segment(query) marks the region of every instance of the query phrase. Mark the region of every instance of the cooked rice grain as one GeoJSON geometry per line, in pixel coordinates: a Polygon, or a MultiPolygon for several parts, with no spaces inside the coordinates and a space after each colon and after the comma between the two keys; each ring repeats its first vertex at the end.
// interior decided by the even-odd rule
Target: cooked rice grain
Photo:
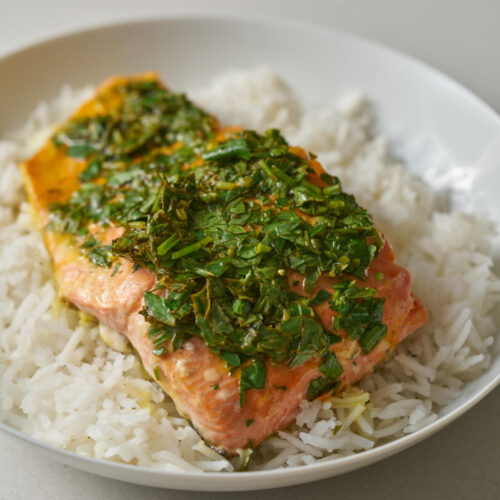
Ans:
{"type": "MultiPolygon", "coordinates": [[[[352,192],[373,214],[379,227],[391,238],[398,260],[412,272],[414,292],[423,299],[430,313],[429,323],[399,346],[393,358],[341,396],[324,401],[304,402],[294,425],[264,442],[256,452],[250,468],[259,469],[296,466],[349,455],[413,432],[437,420],[441,408],[459,396],[465,381],[478,376],[489,366],[496,328],[490,314],[500,300],[500,281],[493,273],[489,250],[494,228],[484,217],[438,211],[432,190],[411,175],[390,156],[385,138],[372,136],[373,114],[361,95],[351,94],[334,107],[302,112],[299,101],[287,85],[267,68],[228,73],[192,95],[194,100],[226,121],[259,130],[279,126],[291,142],[317,153],[328,171],[340,177],[346,190],[352,192]]],[[[233,471],[235,465],[206,446],[157,385],[149,380],[135,356],[114,351],[101,342],[98,327],[58,300],[48,256],[39,233],[34,228],[16,164],[35,152],[50,134],[53,125],[63,120],[92,90],[73,91],[65,87],[56,101],[38,106],[22,129],[0,142],[0,420],[43,441],[85,455],[169,471],[233,471]]]]}

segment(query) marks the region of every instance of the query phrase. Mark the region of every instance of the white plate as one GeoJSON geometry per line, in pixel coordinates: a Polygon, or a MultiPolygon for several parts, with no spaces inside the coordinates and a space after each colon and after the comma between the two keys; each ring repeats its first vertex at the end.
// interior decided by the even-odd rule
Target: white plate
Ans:
{"type": "MultiPolygon", "coordinates": [[[[156,68],[173,89],[194,88],[216,75],[235,67],[249,68],[265,63],[286,78],[307,105],[317,105],[329,101],[354,88],[361,90],[375,103],[379,127],[389,134],[397,151],[406,161],[409,168],[441,189],[452,189],[454,208],[487,210],[496,223],[500,222],[500,199],[497,194],[500,183],[500,117],[470,92],[438,72],[408,57],[370,42],[340,33],[289,22],[232,17],[188,16],[123,24],[76,33],[33,46],[0,59],[0,132],[20,125],[38,101],[55,96],[64,81],[76,87],[91,83],[95,84],[113,73],[127,74],[156,68]]],[[[336,475],[367,465],[404,449],[444,427],[479,401],[500,382],[500,356],[497,352],[489,371],[466,386],[461,397],[443,409],[438,420],[421,430],[390,443],[352,456],[287,470],[240,473],[169,473],[88,458],[50,446],[1,424],[0,428],[39,447],[44,453],[61,462],[103,476],[147,485],[192,490],[252,490],[296,484],[336,475]]]]}

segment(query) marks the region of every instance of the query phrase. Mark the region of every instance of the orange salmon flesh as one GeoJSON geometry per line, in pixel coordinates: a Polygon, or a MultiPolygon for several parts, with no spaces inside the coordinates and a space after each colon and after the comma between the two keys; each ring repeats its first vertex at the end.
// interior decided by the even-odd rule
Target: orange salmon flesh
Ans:
{"type": "MultiPolygon", "coordinates": [[[[246,393],[244,407],[240,407],[239,379],[235,374],[231,375],[225,362],[208,348],[200,337],[192,337],[177,350],[161,356],[153,355],[153,344],[148,334],[149,326],[140,312],[144,305],[144,293],[154,288],[156,280],[152,272],[144,268],[133,271],[133,262],[119,257],[120,267],[114,274],[111,268],[96,267],[79,251],[78,246],[70,236],[45,229],[53,202],[65,202],[79,187],[78,175],[88,166],[85,160],[69,157],[49,140],[35,155],[20,166],[29,198],[44,236],[45,243],[51,256],[61,297],[81,310],[94,316],[102,323],[127,337],[148,372],[173,400],[180,413],[189,420],[205,441],[221,452],[231,455],[250,446],[256,446],[273,433],[291,424],[300,409],[300,403],[305,399],[309,383],[320,375],[318,358],[314,358],[292,369],[283,364],[266,363],[267,373],[266,386],[261,390],[252,389],[246,393]]],[[[342,340],[331,346],[343,368],[340,389],[358,381],[388,356],[401,341],[427,321],[427,312],[421,301],[411,293],[411,278],[409,272],[394,262],[394,253],[386,238],[384,245],[369,267],[367,279],[357,284],[376,289],[376,296],[385,298],[383,322],[387,327],[387,334],[368,355],[362,351],[357,340],[353,340],[341,331],[342,340]]],[[[112,89],[133,80],[158,80],[157,74],[147,73],[129,78],[116,77],[108,80],[99,87],[95,96],[76,111],[72,118],[105,113],[120,104],[112,89]]],[[[290,270],[287,275],[290,289],[303,296],[312,297],[321,289],[333,292],[334,279],[325,276],[319,277],[314,294],[304,292],[304,276],[290,270]]],[[[123,234],[123,228],[113,226],[106,228],[90,228],[104,245],[123,234]]],[[[327,302],[314,307],[325,328],[330,329],[334,313],[327,302]]],[[[316,173],[308,178],[311,183],[322,186],[320,176],[325,170],[314,160],[310,163],[316,173]]],[[[291,148],[297,154],[305,154],[300,148],[291,148]]]]}

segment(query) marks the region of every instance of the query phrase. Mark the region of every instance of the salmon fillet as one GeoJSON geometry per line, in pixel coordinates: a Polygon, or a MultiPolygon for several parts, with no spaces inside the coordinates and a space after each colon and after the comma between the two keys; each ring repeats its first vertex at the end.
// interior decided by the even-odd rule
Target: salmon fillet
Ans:
{"type": "MultiPolygon", "coordinates": [[[[148,373],[170,396],[181,414],[189,420],[205,441],[221,452],[233,455],[241,449],[256,446],[274,432],[289,425],[298,413],[300,403],[307,398],[311,383],[322,376],[319,357],[312,357],[294,367],[267,359],[265,363],[267,376],[263,388],[247,390],[242,405],[239,370],[234,370],[197,335],[188,338],[178,349],[156,355],[154,342],[149,334],[150,326],[144,315],[145,293],[156,288],[159,280],[151,269],[136,266],[129,258],[116,257],[110,267],[96,266],[81,249],[81,241],[77,236],[52,229],[49,224],[52,204],[66,202],[80,187],[79,176],[89,167],[88,160],[68,155],[67,149],[49,140],[34,156],[21,165],[26,188],[53,262],[54,270],[62,298],[128,338],[148,373]]],[[[351,337],[341,330],[334,330],[340,337],[330,348],[343,369],[334,390],[339,390],[358,381],[388,356],[403,339],[426,322],[427,312],[421,301],[412,294],[410,273],[394,262],[394,255],[388,240],[384,239],[364,278],[346,276],[359,287],[369,287],[375,290],[375,297],[384,299],[382,322],[387,328],[384,337],[368,352],[360,347],[359,339],[351,337]]],[[[153,72],[129,78],[112,78],[99,87],[94,98],[83,105],[71,118],[79,118],[103,115],[120,105],[121,96],[113,90],[135,81],[159,81],[153,72]]],[[[334,297],[339,278],[325,274],[319,277],[313,290],[306,291],[305,275],[289,269],[286,276],[290,290],[303,297],[316,298],[321,289],[329,293],[325,297],[334,297]]],[[[124,234],[125,229],[111,220],[108,224],[90,224],[87,231],[102,245],[110,245],[124,234]]],[[[336,312],[330,307],[328,299],[314,305],[314,310],[326,330],[332,331],[336,312]]],[[[318,162],[311,159],[308,181],[315,186],[325,186],[324,171],[318,162]]],[[[215,120],[212,125],[218,142],[222,142],[240,128],[221,129],[215,120]]],[[[306,153],[299,148],[290,148],[294,153],[306,159],[306,153]]],[[[314,225],[315,221],[306,214],[297,212],[314,225]]],[[[157,294],[168,297],[168,286],[157,294]]],[[[186,168],[201,163],[199,159],[186,168]]]]}

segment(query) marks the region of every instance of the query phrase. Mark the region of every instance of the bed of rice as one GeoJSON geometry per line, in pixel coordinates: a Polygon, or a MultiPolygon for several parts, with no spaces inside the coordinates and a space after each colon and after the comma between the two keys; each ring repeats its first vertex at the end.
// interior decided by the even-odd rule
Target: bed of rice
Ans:
{"type": "MultiPolygon", "coordinates": [[[[304,112],[289,87],[267,68],[225,74],[205,88],[191,93],[196,101],[228,123],[236,123],[259,130],[278,126],[290,141],[318,154],[328,171],[340,177],[346,190],[355,194],[359,202],[370,209],[380,227],[392,241],[399,262],[412,271],[414,292],[423,299],[431,315],[427,325],[400,345],[393,357],[360,384],[341,395],[322,402],[304,403],[294,426],[268,439],[256,452],[249,468],[260,469],[295,466],[352,454],[415,431],[437,419],[440,408],[459,396],[465,382],[479,375],[489,364],[496,328],[490,314],[500,298],[500,282],[493,272],[488,246],[495,229],[482,217],[438,211],[432,190],[411,175],[389,155],[385,138],[372,135],[373,117],[369,106],[360,96],[350,95],[335,106],[304,112]]],[[[92,90],[73,91],[65,88],[54,102],[39,104],[23,128],[0,143],[0,421],[51,444],[85,455],[164,470],[209,471],[232,471],[238,466],[209,449],[184,419],[178,415],[172,402],[145,374],[134,355],[118,353],[105,345],[100,339],[98,326],[58,300],[48,256],[39,233],[34,229],[16,164],[33,153],[49,135],[52,125],[63,120],[92,90]]]]}

